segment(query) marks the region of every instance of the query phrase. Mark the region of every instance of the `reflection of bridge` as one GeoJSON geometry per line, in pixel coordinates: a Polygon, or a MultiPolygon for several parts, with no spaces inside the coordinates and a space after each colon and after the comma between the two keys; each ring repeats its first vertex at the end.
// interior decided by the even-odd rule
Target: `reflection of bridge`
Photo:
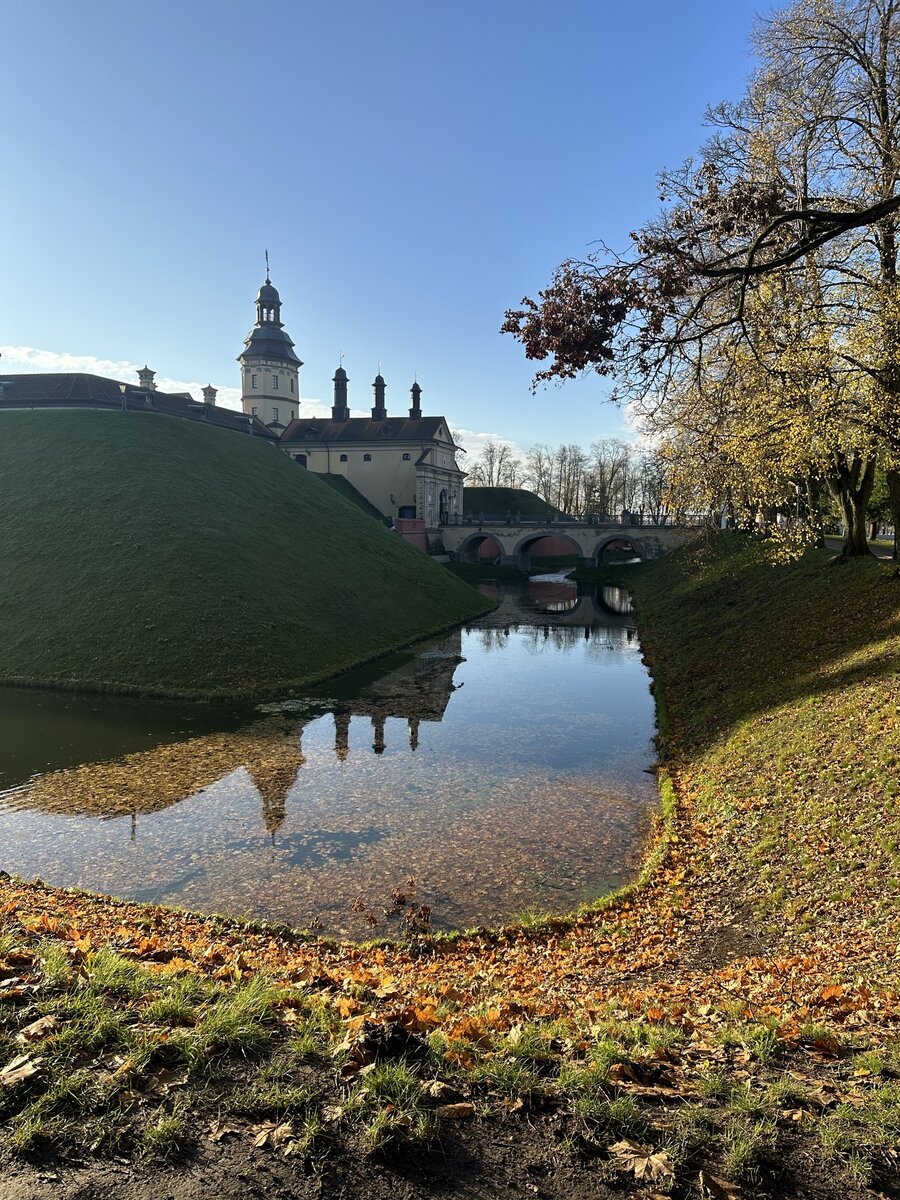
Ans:
{"type": "Polygon", "coordinates": [[[484,555],[482,547],[492,542],[497,546],[499,563],[527,570],[532,547],[544,538],[566,543],[581,565],[595,566],[602,562],[605,553],[610,550],[632,551],[639,559],[653,559],[682,544],[692,531],[687,528],[671,526],[629,525],[570,522],[539,524],[532,522],[490,520],[473,525],[455,524],[441,526],[444,551],[461,561],[475,561],[484,555]]]}
{"type": "Polygon", "coordinates": [[[635,628],[629,594],[623,588],[611,586],[578,586],[564,579],[532,579],[526,585],[481,584],[478,589],[498,602],[495,610],[478,620],[478,627],[506,628],[528,626],[543,628],[614,629],[620,627],[635,628]]]}

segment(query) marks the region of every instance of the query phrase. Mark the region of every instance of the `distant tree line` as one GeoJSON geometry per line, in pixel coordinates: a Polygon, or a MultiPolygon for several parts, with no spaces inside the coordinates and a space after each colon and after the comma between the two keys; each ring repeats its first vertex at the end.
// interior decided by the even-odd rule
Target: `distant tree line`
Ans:
{"type": "Polygon", "coordinates": [[[619,439],[608,438],[594,441],[587,450],[575,444],[562,444],[555,448],[542,443],[536,444],[521,458],[515,455],[510,445],[493,439],[486,443],[470,467],[467,484],[471,486],[526,488],[563,513],[581,519],[614,517],[625,510],[652,524],[662,524],[680,515],[670,508],[667,463],[663,457],[650,451],[640,450],[619,439]]]}

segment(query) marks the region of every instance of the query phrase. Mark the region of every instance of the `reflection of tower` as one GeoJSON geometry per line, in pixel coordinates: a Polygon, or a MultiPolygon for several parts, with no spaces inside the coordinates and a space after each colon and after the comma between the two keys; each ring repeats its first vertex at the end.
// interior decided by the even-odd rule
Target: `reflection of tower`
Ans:
{"type": "Polygon", "coordinates": [[[348,710],[336,710],[334,714],[335,738],[335,755],[341,762],[346,761],[349,755],[349,734],[351,715],[348,710]]]}
{"type": "Polygon", "coordinates": [[[371,719],[373,728],[373,734],[374,738],[372,748],[375,754],[379,755],[383,753],[385,749],[385,717],[382,715],[373,715],[371,719]]]}
{"type": "Polygon", "coordinates": [[[419,731],[420,719],[417,717],[412,717],[408,719],[409,739],[409,743],[411,751],[415,752],[419,744],[419,731]]]}
{"type": "Polygon", "coordinates": [[[274,841],[274,836],[285,820],[287,796],[297,777],[302,761],[302,728],[297,735],[296,742],[286,739],[270,743],[264,747],[265,757],[253,764],[247,764],[250,775],[262,799],[262,817],[266,829],[274,841]]]}
{"type": "Polygon", "coordinates": [[[277,831],[283,823],[286,815],[285,795],[281,794],[273,796],[263,793],[263,803],[262,807],[263,821],[267,831],[273,839],[277,831]]]}

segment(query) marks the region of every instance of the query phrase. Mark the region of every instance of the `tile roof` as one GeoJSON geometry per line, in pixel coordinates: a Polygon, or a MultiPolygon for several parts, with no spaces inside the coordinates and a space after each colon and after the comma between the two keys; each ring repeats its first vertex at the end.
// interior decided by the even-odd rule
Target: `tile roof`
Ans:
{"type": "Polygon", "coordinates": [[[442,417],[424,417],[417,419],[402,417],[390,417],[380,420],[363,417],[351,418],[345,421],[335,421],[329,418],[301,418],[293,419],[281,437],[281,442],[304,442],[317,441],[333,443],[353,443],[387,441],[408,442],[418,442],[435,439],[439,428],[446,423],[442,417]]]}

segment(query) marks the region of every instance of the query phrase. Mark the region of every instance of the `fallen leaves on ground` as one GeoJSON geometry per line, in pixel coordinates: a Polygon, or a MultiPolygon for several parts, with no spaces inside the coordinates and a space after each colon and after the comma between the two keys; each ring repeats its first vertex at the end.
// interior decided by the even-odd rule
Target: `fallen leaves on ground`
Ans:
{"type": "Polygon", "coordinates": [[[31,1058],[25,1055],[21,1055],[16,1057],[0,1070],[0,1087],[13,1087],[30,1079],[36,1075],[40,1068],[40,1060],[31,1058]]]}
{"type": "Polygon", "coordinates": [[[609,1152],[619,1168],[633,1173],[637,1179],[652,1182],[674,1178],[674,1173],[668,1153],[664,1150],[660,1151],[625,1139],[608,1146],[609,1152]]]}

